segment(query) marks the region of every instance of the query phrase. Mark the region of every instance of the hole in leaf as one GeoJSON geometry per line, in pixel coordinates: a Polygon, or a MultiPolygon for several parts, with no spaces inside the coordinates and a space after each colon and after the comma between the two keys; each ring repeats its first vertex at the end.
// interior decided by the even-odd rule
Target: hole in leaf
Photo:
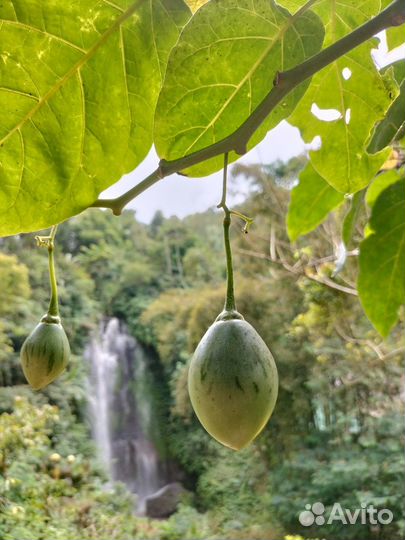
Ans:
{"type": "Polygon", "coordinates": [[[308,150],[315,151],[321,150],[320,149],[322,145],[322,140],[320,136],[318,135],[313,138],[313,139],[310,143],[306,145],[306,149],[308,150]]]}
{"type": "Polygon", "coordinates": [[[317,118],[322,121],[331,122],[331,121],[335,121],[341,118],[342,118],[342,114],[336,109],[320,109],[317,105],[316,103],[313,103],[311,107],[311,113],[317,118]]]}
{"type": "Polygon", "coordinates": [[[348,108],[345,113],[345,122],[347,126],[350,122],[351,116],[351,110],[352,109],[348,108]]]}
{"type": "Polygon", "coordinates": [[[351,78],[352,72],[348,67],[345,67],[342,71],[342,75],[345,80],[349,80],[351,78]]]}

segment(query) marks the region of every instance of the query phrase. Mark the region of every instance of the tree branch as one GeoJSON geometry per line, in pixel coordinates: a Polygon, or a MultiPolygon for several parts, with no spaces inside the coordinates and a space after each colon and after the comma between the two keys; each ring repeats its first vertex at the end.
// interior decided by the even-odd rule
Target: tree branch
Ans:
{"type": "Polygon", "coordinates": [[[299,276],[304,276],[311,280],[319,283],[328,287],[353,296],[358,296],[357,290],[353,288],[344,286],[337,283],[326,276],[320,275],[316,269],[316,273],[309,272],[307,267],[300,267],[292,266],[288,263],[280,252],[280,250],[276,248],[278,253],[278,258],[274,259],[269,255],[248,250],[237,248],[235,252],[245,255],[269,261],[273,263],[281,265],[284,269],[293,274],[299,276]]]}
{"type": "Polygon", "coordinates": [[[386,357],[380,347],[371,340],[367,339],[356,338],[348,335],[344,331],[338,324],[335,324],[334,327],[337,334],[345,341],[349,343],[359,344],[360,345],[365,346],[372,350],[380,360],[386,357]]]}
{"type": "Polygon", "coordinates": [[[297,86],[336,60],[385,29],[392,26],[398,26],[405,23],[405,0],[394,0],[389,6],[375,17],[349,34],[304,62],[289,70],[277,73],[272,88],[264,99],[242,125],[234,132],[224,139],[205,148],[173,161],[161,160],[157,169],[141,182],[122,195],[114,199],[98,199],[91,205],[95,207],[110,208],[115,215],[120,215],[124,207],[138,195],[165,177],[183,170],[214,157],[233,151],[241,155],[246,153],[248,142],[254,133],[279,103],[297,86]]]}

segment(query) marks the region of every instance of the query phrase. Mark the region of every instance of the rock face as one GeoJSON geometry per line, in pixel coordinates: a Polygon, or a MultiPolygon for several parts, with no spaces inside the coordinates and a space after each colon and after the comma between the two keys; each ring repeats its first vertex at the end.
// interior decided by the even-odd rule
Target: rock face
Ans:
{"type": "Polygon", "coordinates": [[[145,498],[145,515],[154,518],[164,518],[169,516],[174,513],[181,499],[187,492],[181,484],[177,482],[174,482],[166,485],[153,494],[145,498]]]}

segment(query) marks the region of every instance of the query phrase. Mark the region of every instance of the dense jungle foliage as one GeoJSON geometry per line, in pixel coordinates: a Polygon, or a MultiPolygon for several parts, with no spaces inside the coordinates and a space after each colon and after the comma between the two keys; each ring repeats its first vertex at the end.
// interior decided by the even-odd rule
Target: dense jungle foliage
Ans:
{"type": "Polygon", "coordinates": [[[303,538],[352,539],[400,539],[405,532],[403,431],[401,389],[404,356],[403,321],[385,342],[381,339],[365,317],[351,286],[358,258],[352,256],[334,280],[342,290],[331,287],[329,278],[335,269],[333,242],[339,241],[341,216],[337,210],[319,229],[290,247],[284,223],[292,183],[305,160],[298,158],[271,166],[234,166],[233,176],[249,182],[250,192],[240,209],[255,219],[248,236],[235,218],[232,227],[238,308],[260,333],[276,357],[280,376],[280,394],[273,417],[256,443],[238,454],[224,448],[206,434],[192,412],[186,388],[187,367],[192,351],[223,305],[225,273],[220,212],[212,210],[180,220],[157,213],[149,225],[140,224],[131,210],[118,219],[107,212],[95,209],[64,223],[58,232],[57,253],[61,311],[74,356],[65,375],[38,394],[30,390],[23,377],[17,356],[22,342],[48,304],[47,253],[35,247],[33,234],[0,239],[0,474],[0,539],[7,540],[162,538],[166,540],[198,538],[257,539],[303,538]],[[156,349],[161,367],[162,423],[170,456],[182,469],[190,496],[169,520],[153,521],[133,515],[134,499],[121,485],[105,490],[106,476],[96,459],[90,436],[86,410],[86,367],[82,350],[103,317],[119,316],[139,341],[156,349]],[[306,504],[320,500],[327,506],[339,501],[343,507],[358,508],[361,502],[392,510],[395,520],[388,526],[354,525],[343,528],[339,524],[312,528],[301,527],[297,517],[306,504]]]}

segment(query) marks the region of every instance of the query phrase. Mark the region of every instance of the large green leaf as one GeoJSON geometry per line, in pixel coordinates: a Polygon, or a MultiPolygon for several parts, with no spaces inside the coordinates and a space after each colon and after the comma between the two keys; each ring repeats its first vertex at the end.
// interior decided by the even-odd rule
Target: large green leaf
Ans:
{"type": "MultiPolygon", "coordinates": [[[[276,72],[290,68],[314,54],[320,49],[323,38],[323,27],[318,17],[310,11],[305,11],[292,18],[285,9],[279,8],[270,0],[222,0],[210,2],[199,9],[182,33],[179,42],[170,55],[165,81],[157,106],[155,125],[155,143],[159,156],[167,160],[174,160],[211,145],[232,133],[243,123],[271,89],[276,72]]],[[[274,111],[253,137],[249,147],[254,146],[264,137],[268,130],[276,125],[291,112],[305,91],[306,83],[294,90],[274,111]]],[[[189,174],[201,176],[222,168],[223,158],[219,157],[187,170],[189,174]]],[[[236,155],[230,155],[230,161],[236,159],[236,155]]]]}
{"type": "MultiPolygon", "coordinates": [[[[290,119],[291,123],[299,128],[304,139],[310,143],[316,135],[321,137],[321,150],[311,152],[311,162],[318,173],[337,190],[346,193],[353,193],[365,187],[380,168],[387,155],[386,151],[371,155],[364,150],[371,130],[376,122],[382,118],[397,92],[396,87],[389,74],[382,76],[378,73],[370,54],[372,43],[366,43],[328,66],[314,76],[311,85],[290,119]],[[319,119],[320,114],[312,111],[315,105],[321,110],[331,110],[337,113],[334,119],[319,119]]],[[[314,9],[326,24],[326,43],[331,44],[363,23],[379,11],[380,5],[379,0],[371,0],[362,3],[360,8],[357,0],[346,0],[338,3],[331,0],[316,2],[314,9]]]]}
{"type": "MultiPolygon", "coordinates": [[[[395,78],[400,85],[400,93],[387,111],[386,115],[377,125],[368,147],[368,151],[373,152],[377,152],[390,144],[394,141],[399,140],[405,135],[405,60],[401,60],[393,66],[395,78]]],[[[402,30],[405,32],[405,28],[402,30]]]]}
{"type": "Polygon", "coordinates": [[[367,204],[371,208],[373,207],[380,194],[387,188],[391,185],[398,182],[401,178],[400,172],[396,170],[391,170],[378,175],[373,181],[368,188],[365,199],[367,204]]]}
{"type": "Polygon", "coordinates": [[[387,32],[387,43],[389,49],[393,49],[404,44],[405,44],[405,25],[400,25],[387,29],[386,34],[387,32]]]}
{"type": "Polygon", "coordinates": [[[373,232],[362,242],[360,248],[358,288],[360,299],[367,316],[382,335],[386,336],[397,321],[399,307],[405,303],[405,178],[386,188],[378,197],[374,204],[369,226],[373,232]]]}
{"type": "Polygon", "coordinates": [[[405,80],[401,85],[399,95],[389,109],[385,117],[377,126],[372,139],[367,149],[371,152],[380,151],[394,141],[399,140],[405,135],[405,80]]]}
{"type": "Polygon", "coordinates": [[[344,199],[343,195],[332,188],[314,169],[310,162],[300,175],[298,185],[292,189],[287,218],[287,230],[291,241],[295,241],[300,236],[306,234],[314,229],[325,220],[329,213],[342,203],[344,199]]]}
{"type": "Polygon", "coordinates": [[[0,3],[0,192],[0,235],[40,229],[60,221],[84,209],[96,199],[99,193],[135,167],[145,156],[151,146],[154,110],[169,54],[190,14],[189,10],[182,0],[114,1],[85,0],[78,2],[29,0],[5,0],[0,3]]]}

